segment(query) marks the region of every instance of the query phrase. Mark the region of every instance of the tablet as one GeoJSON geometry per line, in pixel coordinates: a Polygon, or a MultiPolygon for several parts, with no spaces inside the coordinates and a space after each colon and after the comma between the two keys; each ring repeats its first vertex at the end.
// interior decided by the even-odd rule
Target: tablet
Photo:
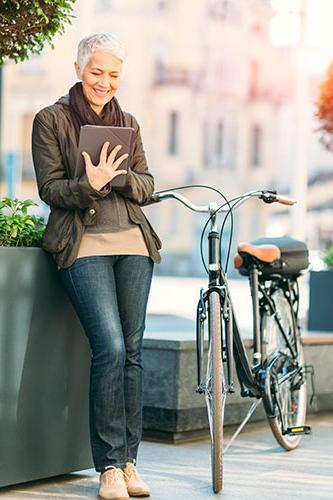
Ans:
{"type": "MultiPolygon", "coordinates": [[[[130,127],[104,126],[90,125],[83,125],[80,129],[78,152],[75,174],[80,177],[85,171],[85,164],[82,152],[85,151],[89,154],[93,164],[98,166],[99,162],[101,149],[104,143],[108,141],[110,143],[107,154],[109,155],[116,145],[120,144],[122,147],[117,154],[116,159],[127,152],[130,155],[119,165],[118,169],[123,170],[127,170],[131,161],[133,150],[134,137],[135,133],[134,129],[130,127]]],[[[122,174],[115,177],[111,182],[111,186],[125,186],[126,182],[126,175],[122,174]]]]}

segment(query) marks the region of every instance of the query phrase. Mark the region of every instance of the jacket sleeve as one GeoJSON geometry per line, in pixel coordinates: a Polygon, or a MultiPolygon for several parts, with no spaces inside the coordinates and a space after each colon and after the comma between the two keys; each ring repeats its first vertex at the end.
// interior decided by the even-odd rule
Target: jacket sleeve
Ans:
{"type": "Polygon", "coordinates": [[[67,173],[62,157],[54,126],[52,125],[53,119],[52,114],[46,110],[42,110],[36,116],[33,123],[32,140],[32,153],[38,188],[40,198],[46,203],[51,206],[68,209],[82,209],[87,208],[95,201],[108,195],[111,190],[109,183],[100,191],[95,190],[90,184],[85,173],[81,176],[73,179],[69,179],[67,173]]]}
{"type": "Polygon", "coordinates": [[[132,117],[132,125],[135,130],[135,135],[132,161],[126,177],[126,185],[123,187],[114,187],[113,189],[118,191],[123,196],[131,199],[141,205],[145,203],[150,198],[154,191],[154,179],[148,168],[145,153],[143,147],[139,125],[134,117],[132,117]]]}

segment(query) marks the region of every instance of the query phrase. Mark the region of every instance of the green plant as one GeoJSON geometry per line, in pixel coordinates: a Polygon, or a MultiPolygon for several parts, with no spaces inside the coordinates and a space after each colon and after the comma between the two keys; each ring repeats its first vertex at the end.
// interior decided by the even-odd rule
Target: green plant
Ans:
{"type": "Polygon", "coordinates": [[[333,245],[331,245],[326,251],[323,259],[325,263],[328,267],[329,268],[333,269],[333,245]]]}
{"type": "Polygon", "coordinates": [[[29,199],[23,200],[7,198],[8,197],[0,199],[0,246],[13,246],[17,247],[22,246],[32,247],[41,246],[41,239],[45,231],[45,227],[43,218],[33,215],[28,215],[28,207],[37,206],[37,203],[29,199]]]}
{"type": "Polygon", "coordinates": [[[64,25],[66,22],[71,23],[72,14],[72,5],[77,0],[0,0],[0,66],[6,58],[14,59],[16,62],[26,60],[30,54],[39,54],[43,49],[46,42],[53,48],[51,41],[55,33],[64,33],[64,25]]]}

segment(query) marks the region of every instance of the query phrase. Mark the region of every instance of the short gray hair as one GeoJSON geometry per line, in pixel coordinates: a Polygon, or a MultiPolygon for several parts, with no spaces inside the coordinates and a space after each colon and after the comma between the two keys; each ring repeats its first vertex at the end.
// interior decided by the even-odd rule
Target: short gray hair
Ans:
{"type": "Polygon", "coordinates": [[[112,54],[123,62],[125,61],[126,57],[126,51],[125,47],[115,34],[108,32],[101,33],[94,33],[87,36],[80,41],[78,47],[77,60],[81,73],[95,51],[99,50],[112,53],[112,54]]]}

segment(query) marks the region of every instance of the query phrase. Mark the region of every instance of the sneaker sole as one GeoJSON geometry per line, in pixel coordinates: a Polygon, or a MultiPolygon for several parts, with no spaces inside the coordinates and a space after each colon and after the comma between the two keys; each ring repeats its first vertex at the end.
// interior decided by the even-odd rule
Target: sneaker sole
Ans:
{"type": "MultiPolygon", "coordinates": [[[[126,497],[118,497],[112,499],[114,500],[130,500],[128,496],[126,497]]],[[[110,498],[106,497],[103,496],[99,494],[99,496],[98,494],[99,499],[104,500],[110,500],[110,498]]]]}
{"type": "Polygon", "coordinates": [[[128,491],[128,494],[133,497],[149,497],[150,495],[150,491],[136,491],[130,490],[132,491],[128,491]]]}

